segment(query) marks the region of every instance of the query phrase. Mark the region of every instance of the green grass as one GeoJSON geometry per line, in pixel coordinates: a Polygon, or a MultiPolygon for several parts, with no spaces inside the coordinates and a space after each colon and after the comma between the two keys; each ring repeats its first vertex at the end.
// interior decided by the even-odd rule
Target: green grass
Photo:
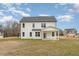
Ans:
{"type": "Polygon", "coordinates": [[[29,39],[27,40],[23,39],[25,40],[19,39],[15,39],[13,40],[0,40],[0,55],[13,55],[17,56],[15,55],[21,56],[19,55],[24,56],[79,56],[79,40],[35,40],[29,39]]]}

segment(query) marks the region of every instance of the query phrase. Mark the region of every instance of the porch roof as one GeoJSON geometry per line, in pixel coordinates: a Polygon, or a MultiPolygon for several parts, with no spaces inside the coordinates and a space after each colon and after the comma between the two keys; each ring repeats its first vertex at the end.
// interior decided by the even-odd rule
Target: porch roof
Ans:
{"type": "Polygon", "coordinates": [[[58,28],[54,27],[51,27],[47,28],[41,30],[47,32],[47,31],[51,31],[55,32],[58,31],[58,28]]]}
{"type": "Polygon", "coordinates": [[[32,31],[41,31],[41,29],[32,29],[32,31]]]}

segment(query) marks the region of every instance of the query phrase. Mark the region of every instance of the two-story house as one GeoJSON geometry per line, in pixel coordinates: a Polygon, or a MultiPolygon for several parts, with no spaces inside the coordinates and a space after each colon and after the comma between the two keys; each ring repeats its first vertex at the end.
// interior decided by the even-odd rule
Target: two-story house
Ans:
{"type": "Polygon", "coordinates": [[[55,17],[53,16],[40,16],[36,17],[23,17],[21,21],[20,20],[21,26],[21,38],[24,39],[28,39],[26,38],[32,39],[36,39],[49,40],[58,40],[59,34],[58,29],[56,27],[56,23],[57,21],[55,17]]]}

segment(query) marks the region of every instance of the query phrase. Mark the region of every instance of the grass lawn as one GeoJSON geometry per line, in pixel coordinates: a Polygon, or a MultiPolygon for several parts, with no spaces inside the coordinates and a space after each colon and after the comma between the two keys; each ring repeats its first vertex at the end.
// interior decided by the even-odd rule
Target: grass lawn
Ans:
{"type": "Polygon", "coordinates": [[[17,56],[15,55],[20,56],[20,55],[23,56],[79,56],[79,40],[26,40],[18,39],[10,40],[12,39],[9,40],[5,39],[7,40],[2,40],[4,39],[0,40],[0,55],[8,55],[17,56]]]}

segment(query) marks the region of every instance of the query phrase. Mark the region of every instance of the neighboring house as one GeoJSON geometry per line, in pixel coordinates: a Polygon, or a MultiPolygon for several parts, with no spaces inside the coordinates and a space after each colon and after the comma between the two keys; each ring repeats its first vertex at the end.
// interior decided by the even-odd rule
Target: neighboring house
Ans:
{"type": "Polygon", "coordinates": [[[36,17],[23,17],[21,21],[20,20],[21,24],[21,38],[24,39],[22,38],[27,39],[27,38],[32,39],[40,39],[45,40],[43,39],[53,40],[57,40],[59,36],[59,33],[57,28],[56,27],[56,23],[57,21],[55,17],[53,16],[40,16],[36,17]]]}
{"type": "Polygon", "coordinates": [[[64,31],[64,35],[67,36],[75,37],[77,34],[77,30],[73,28],[71,29],[65,29],[64,31]]]}
{"type": "Polygon", "coordinates": [[[4,37],[3,33],[4,35],[4,32],[1,28],[0,30],[0,38],[3,38],[4,37]]]}
{"type": "Polygon", "coordinates": [[[79,37],[79,33],[77,33],[77,37],[79,37]]]}

